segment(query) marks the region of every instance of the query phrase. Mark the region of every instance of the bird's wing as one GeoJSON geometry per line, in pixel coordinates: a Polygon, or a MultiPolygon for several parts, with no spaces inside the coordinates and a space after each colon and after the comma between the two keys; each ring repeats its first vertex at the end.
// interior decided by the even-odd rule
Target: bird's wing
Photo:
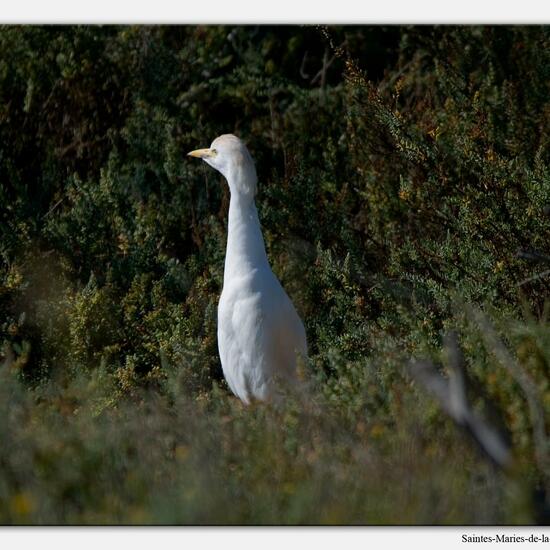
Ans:
{"type": "Polygon", "coordinates": [[[304,361],[307,357],[307,347],[305,331],[304,327],[291,301],[282,288],[282,292],[276,307],[271,328],[271,332],[274,346],[272,351],[274,359],[280,369],[292,376],[295,374],[296,359],[299,355],[304,361]]]}
{"type": "Polygon", "coordinates": [[[224,374],[233,392],[245,401],[249,401],[249,395],[268,396],[273,385],[277,380],[292,380],[295,376],[297,354],[307,357],[305,333],[302,323],[292,303],[274,276],[262,278],[262,287],[249,287],[244,291],[229,289],[224,299],[220,301],[219,313],[218,340],[224,374]]]}
{"type": "Polygon", "coordinates": [[[238,397],[246,403],[250,402],[249,390],[247,386],[245,373],[247,368],[247,363],[245,350],[247,348],[243,346],[243,338],[239,335],[238,325],[235,324],[234,311],[242,311],[242,305],[239,300],[226,293],[222,295],[218,309],[218,347],[223,370],[225,378],[232,392],[238,397]]]}

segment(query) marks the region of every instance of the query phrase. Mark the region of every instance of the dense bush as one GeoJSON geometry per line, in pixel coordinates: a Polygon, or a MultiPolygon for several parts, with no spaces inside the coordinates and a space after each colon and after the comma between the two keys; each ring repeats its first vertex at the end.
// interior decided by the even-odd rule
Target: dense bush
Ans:
{"type": "Polygon", "coordinates": [[[546,424],[550,421],[550,343],[548,327],[550,204],[550,102],[550,34],[546,27],[71,27],[3,27],[0,31],[0,214],[0,334],[4,357],[0,390],[0,521],[31,523],[505,523],[539,521],[545,508],[531,497],[550,489],[546,424]],[[228,190],[218,175],[184,155],[228,131],[246,140],[257,162],[260,182],[257,201],[270,260],[305,321],[310,351],[307,397],[290,396],[284,407],[241,407],[230,395],[222,378],[216,343],[216,307],[223,280],[228,190]],[[515,464],[505,472],[493,469],[410,376],[408,360],[423,356],[446,365],[442,336],[451,329],[458,330],[478,410],[491,400],[510,434],[515,464]],[[529,395],[513,374],[529,379],[529,395]],[[533,417],[533,402],[543,421],[533,417]]]}

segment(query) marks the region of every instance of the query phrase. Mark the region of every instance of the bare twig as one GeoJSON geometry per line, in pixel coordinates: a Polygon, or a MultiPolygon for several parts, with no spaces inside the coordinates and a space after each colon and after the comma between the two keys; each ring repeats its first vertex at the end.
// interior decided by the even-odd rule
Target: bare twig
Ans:
{"type": "Polygon", "coordinates": [[[340,56],[347,41],[345,40],[341,45],[337,47],[333,56],[332,56],[329,61],[328,56],[329,52],[328,48],[325,49],[323,57],[323,63],[321,68],[312,79],[310,83],[313,85],[318,81],[320,81],[320,87],[324,89],[326,82],[326,75],[328,70],[335,60],[340,56]]]}
{"type": "Polygon", "coordinates": [[[63,147],[57,147],[55,151],[58,156],[63,157],[74,150],[81,150],[88,149],[107,139],[106,135],[97,138],[86,141],[84,141],[77,139],[71,143],[63,147]]]}
{"type": "Polygon", "coordinates": [[[1,366],[2,369],[7,369],[11,368],[11,367],[15,361],[15,356],[12,348],[7,342],[4,346],[3,351],[3,360],[1,366]]]}
{"type": "Polygon", "coordinates": [[[517,284],[517,286],[521,286],[530,282],[544,277],[548,275],[550,275],[550,269],[549,269],[535,275],[526,279],[525,279],[517,284]]]}
{"type": "Polygon", "coordinates": [[[428,360],[412,361],[410,365],[412,375],[419,382],[437,399],[442,409],[460,426],[466,430],[483,453],[496,465],[501,468],[507,467],[512,460],[509,444],[503,434],[497,427],[492,425],[478,414],[474,412],[467,396],[467,379],[464,358],[458,342],[458,337],[454,331],[445,336],[445,344],[449,365],[449,378],[445,379],[434,363],[428,360]]]}
{"type": "Polygon", "coordinates": [[[444,345],[447,355],[449,366],[449,405],[455,417],[466,421],[468,415],[468,403],[466,389],[466,382],[464,372],[464,359],[458,343],[458,338],[454,330],[444,336],[444,345]]]}
{"type": "Polygon", "coordinates": [[[48,211],[43,217],[43,219],[44,219],[51,215],[63,201],[66,198],[64,197],[63,197],[57,201],[48,211]]]}
{"type": "MultiPolygon", "coordinates": [[[[323,56],[323,60],[321,68],[315,75],[311,80],[310,84],[312,85],[319,81],[323,82],[325,78],[326,72],[329,66],[328,61],[328,50],[326,47],[323,56]]],[[[331,64],[335,57],[335,56],[333,56],[330,61],[331,64]]]]}
{"type": "Polygon", "coordinates": [[[546,479],[547,483],[550,482],[549,442],[547,437],[544,416],[544,410],[539,399],[537,387],[529,375],[514,358],[499,336],[488,318],[481,310],[468,306],[467,311],[479,327],[486,348],[492,352],[500,363],[511,375],[521,388],[527,401],[533,432],[533,439],[535,450],[535,457],[540,470],[546,479]]]}
{"type": "Polygon", "coordinates": [[[303,57],[300,68],[300,75],[303,79],[307,79],[306,80],[310,78],[309,74],[305,72],[305,67],[307,62],[308,56],[308,51],[306,50],[303,57]]]}
{"type": "Polygon", "coordinates": [[[517,258],[533,261],[545,263],[550,263],[550,256],[534,251],[519,249],[516,254],[517,258]]]}
{"type": "Polygon", "coordinates": [[[425,55],[420,55],[420,56],[412,59],[408,62],[396,73],[392,75],[390,79],[381,83],[378,88],[378,92],[381,93],[392,86],[411,66],[425,55]]]}

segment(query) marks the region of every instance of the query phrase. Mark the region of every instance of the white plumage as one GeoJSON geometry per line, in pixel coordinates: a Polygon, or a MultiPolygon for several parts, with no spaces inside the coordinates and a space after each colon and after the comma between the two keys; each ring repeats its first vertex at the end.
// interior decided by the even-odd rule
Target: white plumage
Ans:
{"type": "Polygon", "coordinates": [[[210,148],[193,151],[188,155],[201,158],[225,177],[229,185],[231,196],[229,209],[228,232],[223,288],[218,307],[218,347],[224,375],[231,390],[247,405],[253,400],[270,401],[276,396],[281,385],[296,385],[296,366],[298,357],[307,358],[307,347],[304,327],[291,301],[271,269],[267,257],[254,199],[256,192],[257,177],[253,160],[244,143],[234,135],[227,134],[214,139],[210,148]]]}

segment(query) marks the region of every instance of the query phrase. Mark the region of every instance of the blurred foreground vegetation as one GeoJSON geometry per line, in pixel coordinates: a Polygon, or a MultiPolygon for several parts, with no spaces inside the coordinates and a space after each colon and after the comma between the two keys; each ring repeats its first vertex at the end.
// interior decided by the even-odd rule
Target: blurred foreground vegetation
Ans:
{"type": "Polygon", "coordinates": [[[550,346],[548,291],[550,287],[550,29],[543,27],[4,27],[0,29],[0,409],[0,522],[4,524],[145,523],[314,523],[409,524],[532,523],[543,520],[549,498],[550,346]],[[217,173],[184,157],[188,150],[208,146],[215,136],[229,131],[245,139],[257,162],[260,182],[257,201],[270,260],[305,322],[310,349],[305,396],[289,396],[284,405],[243,407],[226,389],[216,348],[216,308],[223,278],[228,190],[217,173]],[[474,409],[482,414],[490,402],[508,435],[514,460],[505,470],[494,467],[410,373],[411,358],[429,358],[446,378],[449,359],[442,340],[451,329],[459,335],[474,409]]]}

